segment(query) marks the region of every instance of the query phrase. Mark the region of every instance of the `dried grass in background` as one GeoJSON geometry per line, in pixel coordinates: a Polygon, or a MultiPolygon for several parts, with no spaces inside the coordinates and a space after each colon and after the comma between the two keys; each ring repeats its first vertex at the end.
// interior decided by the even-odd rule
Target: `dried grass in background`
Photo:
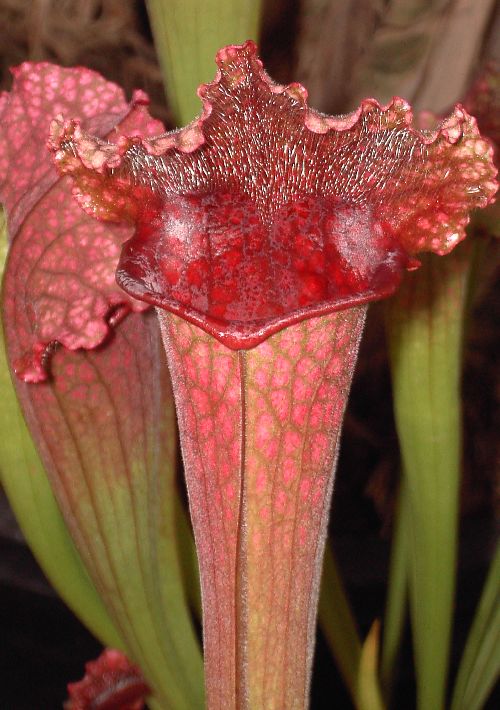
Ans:
{"type": "Polygon", "coordinates": [[[153,113],[164,121],[168,119],[168,112],[164,96],[161,76],[150,37],[143,3],[132,0],[0,0],[0,24],[2,39],[0,51],[0,88],[10,87],[8,68],[26,60],[36,61],[47,60],[67,66],[82,65],[95,69],[124,88],[129,97],[134,88],[140,87],[150,95],[153,113]]]}

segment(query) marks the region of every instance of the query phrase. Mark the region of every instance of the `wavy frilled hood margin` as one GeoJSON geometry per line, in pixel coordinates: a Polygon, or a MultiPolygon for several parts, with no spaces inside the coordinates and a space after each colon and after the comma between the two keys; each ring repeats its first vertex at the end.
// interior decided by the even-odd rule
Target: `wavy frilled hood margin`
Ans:
{"type": "Polygon", "coordinates": [[[459,104],[436,131],[419,131],[412,127],[412,109],[398,97],[385,107],[368,98],[354,113],[339,118],[322,115],[307,106],[307,93],[301,85],[278,86],[264,73],[254,42],[224,48],[217,54],[218,73],[214,82],[199,88],[203,114],[186,128],[152,138],[129,137],[110,144],[84,133],[77,121],[57,121],[52,125],[51,144],[60,171],[76,179],[76,195],[85,210],[101,219],[136,222],[136,233],[124,248],[118,270],[118,282],[130,295],[181,315],[234,349],[252,347],[292,322],[387,296],[397,288],[403,268],[417,264],[412,255],[425,249],[444,254],[463,238],[469,210],[486,205],[496,190],[490,145],[480,137],[475,121],[459,104]]]}
{"type": "Polygon", "coordinates": [[[128,104],[121,88],[87,68],[65,68],[44,62],[32,63],[26,62],[11,70],[14,78],[12,91],[0,93],[0,198],[8,217],[8,232],[11,244],[4,286],[5,317],[14,326],[19,346],[16,350],[13,365],[19,376],[30,382],[44,381],[47,376],[47,355],[56,341],[71,350],[96,348],[109,336],[111,312],[116,322],[125,312],[145,310],[146,305],[129,297],[115,284],[115,273],[121,245],[134,233],[130,225],[99,223],[84,213],[72,197],[72,181],[57,172],[46,144],[51,122],[56,112],[68,118],[78,116],[83,128],[111,142],[124,135],[152,136],[163,130],[162,124],[150,117],[147,111],[148,98],[141,92],[136,92],[128,104]],[[23,303],[24,315],[15,314],[15,301],[23,303]]]}

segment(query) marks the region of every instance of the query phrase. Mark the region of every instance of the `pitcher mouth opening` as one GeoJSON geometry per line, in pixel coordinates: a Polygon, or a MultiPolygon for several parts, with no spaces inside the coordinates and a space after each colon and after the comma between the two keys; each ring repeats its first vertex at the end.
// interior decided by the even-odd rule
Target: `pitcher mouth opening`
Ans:
{"type": "Polygon", "coordinates": [[[381,298],[393,292],[399,283],[401,271],[408,266],[408,257],[388,229],[375,220],[370,207],[346,204],[337,198],[310,196],[285,204],[264,215],[249,197],[228,192],[181,196],[165,200],[155,218],[138,222],[135,236],[124,245],[117,272],[117,282],[129,295],[180,315],[213,335],[229,347],[237,349],[252,347],[290,323],[381,298]]]}

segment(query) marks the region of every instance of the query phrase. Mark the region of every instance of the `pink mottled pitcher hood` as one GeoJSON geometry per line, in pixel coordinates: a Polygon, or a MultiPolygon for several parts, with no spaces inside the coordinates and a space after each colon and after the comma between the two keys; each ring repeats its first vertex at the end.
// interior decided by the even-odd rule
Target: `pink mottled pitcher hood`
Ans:
{"type": "Polygon", "coordinates": [[[124,246],[117,281],[130,295],[182,315],[233,348],[251,347],[293,321],[387,296],[397,287],[404,267],[417,263],[408,257],[423,249],[445,254],[462,238],[471,208],[486,205],[496,188],[489,144],[480,137],[474,120],[459,105],[434,133],[414,130],[409,105],[397,98],[385,107],[366,99],[355,113],[341,117],[326,117],[307,107],[305,89],[296,83],[285,87],[274,84],[263,69],[253,42],[221,49],[216,59],[219,69],[215,82],[200,87],[203,115],[184,129],[151,139],[125,138],[114,145],[89,137],[76,122],[57,122],[52,128],[52,144],[59,169],[76,179],[76,193],[84,208],[101,218],[136,222],[135,237],[124,246]]]}
{"type": "MultiPolygon", "coordinates": [[[[109,335],[109,314],[144,310],[145,305],[125,294],[115,283],[115,271],[121,245],[132,233],[130,225],[99,223],[83,212],[72,197],[72,181],[57,172],[46,145],[51,122],[55,113],[68,117],[77,116],[85,128],[112,142],[122,135],[153,135],[163,129],[162,124],[149,116],[146,109],[148,99],[141,91],[135,94],[131,103],[127,103],[121,88],[87,68],[65,68],[47,63],[26,63],[12,70],[14,78],[12,91],[0,93],[0,201],[7,212],[9,237],[11,241],[8,269],[10,276],[16,279],[17,298],[24,301],[29,322],[21,324],[17,319],[18,336],[24,350],[14,364],[16,371],[28,381],[45,380],[45,355],[48,345],[56,341],[71,349],[96,347],[109,335]]],[[[9,313],[13,304],[7,299],[5,306],[9,313]]]]}

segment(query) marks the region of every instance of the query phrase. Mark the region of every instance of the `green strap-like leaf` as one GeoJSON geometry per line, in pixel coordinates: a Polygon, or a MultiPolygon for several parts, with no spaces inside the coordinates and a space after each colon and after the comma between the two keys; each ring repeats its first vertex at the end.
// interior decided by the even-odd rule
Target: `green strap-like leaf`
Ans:
{"type": "Polygon", "coordinates": [[[357,695],[358,671],[361,654],[361,643],[354,619],[331,545],[327,545],[323,565],[323,572],[318,611],[320,625],[338,666],[340,672],[354,702],[357,695]]]}
{"type": "Polygon", "coordinates": [[[499,544],[488,574],[474,620],[469,635],[459,670],[452,699],[451,710],[481,710],[500,673],[500,544],[499,544]]]}
{"type": "Polygon", "coordinates": [[[384,704],[382,699],[378,682],[378,664],[380,637],[380,624],[377,619],[373,624],[367,637],[363,645],[360,660],[358,679],[358,690],[356,706],[357,710],[384,710],[384,704]]]}
{"type": "Polygon", "coordinates": [[[215,53],[222,47],[229,44],[242,44],[245,40],[257,38],[262,0],[148,0],[147,5],[151,26],[169,100],[176,121],[181,124],[188,123],[201,111],[201,104],[196,95],[197,85],[213,80],[215,53]]]}
{"type": "Polygon", "coordinates": [[[407,538],[406,500],[403,482],[400,488],[393,533],[387,597],[384,621],[381,666],[380,672],[382,686],[387,699],[390,698],[393,685],[395,681],[395,669],[403,633],[407,606],[408,572],[408,558],[409,552],[407,538]]]}
{"type": "Polygon", "coordinates": [[[460,385],[463,317],[469,262],[469,246],[465,243],[445,259],[425,255],[421,269],[407,277],[400,292],[389,302],[387,319],[390,347],[395,413],[403,463],[408,507],[409,585],[418,693],[418,708],[438,710],[444,706],[453,607],[457,545],[458,495],[460,473],[460,385]]]}

